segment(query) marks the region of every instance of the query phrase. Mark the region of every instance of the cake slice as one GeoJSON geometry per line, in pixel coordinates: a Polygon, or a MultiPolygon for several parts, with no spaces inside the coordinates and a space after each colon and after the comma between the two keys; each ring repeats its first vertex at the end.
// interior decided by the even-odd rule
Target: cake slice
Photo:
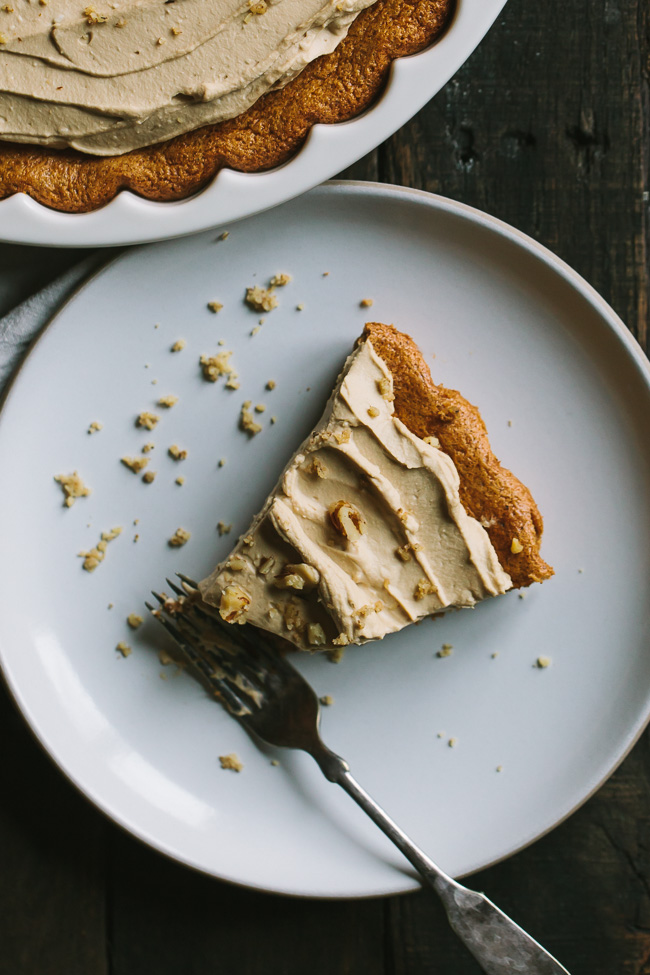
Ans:
{"type": "Polygon", "coordinates": [[[382,638],[428,615],[475,605],[479,600],[548,579],[554,572],[539,555],[543,521],[529,490],[493,456],[480,413],[457,392],[435,385],[422,355],[411,338],[388,325],[368,323],[342,371],[319,423],[293,456],[259,514],[224,562],[200,586],[203,599],[217,607],[227,622],[253,624],[291,641],[298,649],[325,649],[382,638]]]}

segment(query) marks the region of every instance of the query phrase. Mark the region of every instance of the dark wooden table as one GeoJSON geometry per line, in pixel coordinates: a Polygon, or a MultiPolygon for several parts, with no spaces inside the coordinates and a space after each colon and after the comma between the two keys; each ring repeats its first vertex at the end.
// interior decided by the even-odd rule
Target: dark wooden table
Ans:
{"type": "MultiPolygon", "coordinates": [[[[308,902],[248,892],[195,874],[156,854],[116,828],[83,800],[40,751],[5,695],[0,690],[0,737],[3,753],[0,810],[0,975],[320,975],[475,975],[479,970],[448,930],[441,909],[427,893],[357,902],[308,902]]],[[[421,187],[474,205],[513,224],[560,254],[606,297],[647,351],[648,328],[650,104],[650,2],[641,0],[510,0],[504,15],[457,77],[402,131],[343,175],[421,187]]],[[[650,755],[647,734],[601,791],[564,824],[530,848],[472,879],[567,965],[573,975],[650,975],[650,755]]],[[[29,255],[46,276],[64,263],[65,257],[30,248],[29,255]]],[[[21,294],[21,249],[16,249],[16,298],[21,294]]]]}

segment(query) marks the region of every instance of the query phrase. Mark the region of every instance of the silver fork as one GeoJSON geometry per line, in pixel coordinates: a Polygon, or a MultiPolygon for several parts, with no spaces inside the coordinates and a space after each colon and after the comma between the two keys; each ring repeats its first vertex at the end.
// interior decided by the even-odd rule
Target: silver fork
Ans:
{"type": "Polygon", "coordinates": [[[451,927],[488,975],[569,975],[566,969],[537,942],[481,893],[466,888],[446,874],[421,850],[406,835],[352,777],[347,763],[324,744],[319,735],[320,706],[316,693],[284,656],[279,641],[248,625],[241,626],[225,623],[215,611],[201,600],[196,583],[179,573],[183,588],[166,580],[176,598],[153,592],[162,609],[145,604],[177,642],[193,673],[204,685],[252,735],[271,745],[301,749],[313,757],[328,780],[341,786],[398,848],[442,901],[451,927]]]}

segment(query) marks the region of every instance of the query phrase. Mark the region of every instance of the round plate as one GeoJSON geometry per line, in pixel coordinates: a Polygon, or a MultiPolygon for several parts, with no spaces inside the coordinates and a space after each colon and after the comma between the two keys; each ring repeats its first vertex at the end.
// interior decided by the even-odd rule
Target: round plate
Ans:
{"type": "Polygon", "coordinates": [[[340,366],[369,314],[359,300],[373,298],[372,316],[410,332],[429,360],[435,380],[460,390],[482,410],[496,454],[530,486],[547,522],[542,554],[557,569],[554,579],[521,595],[516,592],[348,652],[337,667],[320,654],[297,661],[320,695],[334,697],[322,718],[324,740],[350,762],[352,772],[410,835],[449,873],[463,875],[506,856],[554,826],[597,788],[629,749],[648,719],[650,704],[649,608],[650,604],[650,389],[648,364],[620,321],[585,282],[541,246],[489,216],[426,193],[345,182],[320,188],[278,211],[249,219],[221,241],[212,233],[131,251],[93,278],[57,315],[19,373],[0,416],[0,506],[5,514],[0,541],[0,642],[4,672],[23,714],[62,770],[109,816],[157,849],[213,875],[266,890],[329,898],[401,892],[417,885],[401,857],[344,794],[327,782],[307,755],[258,749],[235,722],[187,676],[157,659],[167,636],[152,619],[134,634],[124,620],[176,570],[201,578],[224,555],[258,509],[288,457],[317,420],[340,366]],[[201,379],[199,355],[229,349],[242,386],[236,392],[201,379]],[[260,316],[243,304],[244,289],[285,271],[294,279],[278,292],[280,307],[260,316]],[[124,528],[93,575],[83,572],[78,554],[117,524],[124,528]],[[78,470],[93,492],[66,509],[53,475],[78,470]],[[156,480],[148,486],[119,462],[149,441],[156,480]],[[237,426],[243,400],[266,405],[260,434],[250,440],[237,426]],[[136,414],[154,408],[162,417],[152,433],[134,427],[136,414]],[[220,770],[218,756],[234,751],[244,763],[242,774],[220,770]],[[166,542],[179,525],[193,534],[183,549],[171,549],[166,542]],[[172,443],[188,450],[187,460],[175,463],[165,452],[172,443]],[[178,395],[175,408],[157,409],[158,396],[178,395]],[[114,650],[120,640],[134,647],[126,660],[114,650]],[[218,521],[233,524],[231,535],[218,536],[218,521]],[[451,657],[436,657],[444,642],[454,645],[451,657]],[[205,305],[214,299],[224,304],[216,316],[205,305]],[[179,337],[188,343],[182,352],[169,351],[179,337]],[[95,419],[104,424],[97,434],[85,432],[95,419]],[[552,658],[549,668],[535,666],[540,655],[552,658]]]}
{"type": "Polygon", "coordinates": [[[394,62],[385,92],[372,108],[351,121],[335,125],[314,125],[303,148],[287,163],[270,171],[250,174],[225,169],[200,193],[180,202],[160,203],[148,201],[128,191],[122,191],[105,207],[86,214],[65,214],[44,207],[22,193],[0,202],[0,241],[57,246],[106,246],[147,242],[185,235],[236,220],[267,209],[294,197],[337,174],[389,137],[441,89],[471,54],[497,18],[507,0],[458,0],[458,9],[450,27],[436,43],[418,54],[394,62]]]}

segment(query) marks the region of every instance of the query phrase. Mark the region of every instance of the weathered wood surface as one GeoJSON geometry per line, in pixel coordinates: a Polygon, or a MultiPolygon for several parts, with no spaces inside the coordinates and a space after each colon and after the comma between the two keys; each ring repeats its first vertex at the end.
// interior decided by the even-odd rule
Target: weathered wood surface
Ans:
{"type": "MultiPolygon", "coordinates": [[[[427,893],[363,902],[301,902],[235,889],[195,874],[155,854],[108,823],[83,800],[41,753],[3,693],[0,697],[0,730],[3,742],[3,783],[0,807],[0,975],[248,975],[476,975],[478,969],[449,932],[440,908],[427,893]]],[[[650,5],[647,0],[510,0],[504,15],[468,63],[436,99],[389,142],[345,173],[347,177],[390,181],[435,191],[489,211],[551,247],[603,293],[647,350],[648,332],[648,236],[650,128],[650,5]]],[[[529,849],[473,878],[472,883],[485,891],[561,958],[574,975],[650,975],[650,754],[647,734],[609,782],[573,817],[529,849]]],[[[0,262],[13,259],[19,296],[21,260],[44,259],[43,276],[67,258],[51,252],[1,249],[0,262]]]]}

